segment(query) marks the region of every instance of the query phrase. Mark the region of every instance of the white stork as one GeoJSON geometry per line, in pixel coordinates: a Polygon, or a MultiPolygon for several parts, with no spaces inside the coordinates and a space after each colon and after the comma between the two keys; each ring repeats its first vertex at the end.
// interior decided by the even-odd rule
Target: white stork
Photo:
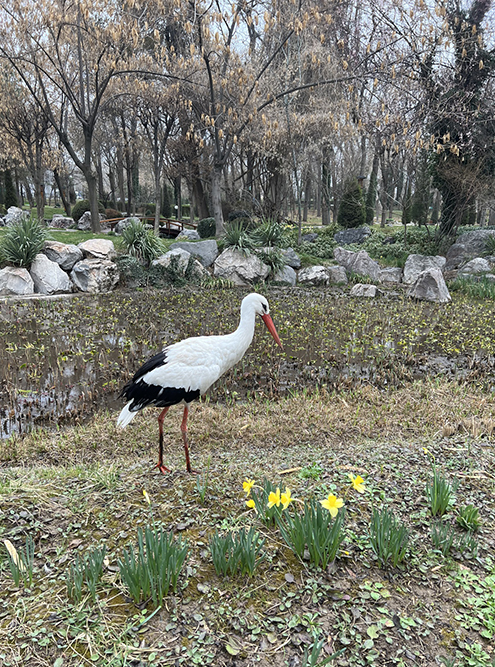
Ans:
{"type": "Polygon", "coordinates": [[[143,364],[129,383],[125,385],[121,393],[128,401],[118,417],[117,424],[123,428],[131,421],[138,411],[147,406],[155,406],[163,408],[158,418],[159,428],[159,460],[156,467],[163,473],[170,471],[163,464],[163,421],[171,405],[185,403],[181,428],[184,446],[187,471],[192,472],[190,463],[187,436],[187,420],[190,403],[206,392],[211,385],[242,358],[252,341],[254,334],[256,315],[260,315],[277,344],[283,348],[269,312],[269,306],[265,297],[256,293],[251,293],[242,300],[239,326],[234,332],[226,335],[213,335],[188,338],[166,347],[143,364]]]}

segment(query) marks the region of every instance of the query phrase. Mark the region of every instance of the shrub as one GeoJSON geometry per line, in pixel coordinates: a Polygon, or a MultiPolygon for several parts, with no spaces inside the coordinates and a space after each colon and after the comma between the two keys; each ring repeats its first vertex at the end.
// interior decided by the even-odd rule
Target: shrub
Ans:
{"type": "Polygon", "coordinates": [[[203,218],[203,219],[198,222],[197,229],[198,233],[201,238],[205,238],[214,237],[216,233],[216,225],[214,217],[203,218]]]}
{"type": "Polygon", "coordinates": [[[105,215],[107,219],[111,219],[118,218],[122,217],[122,214],[117,210],[112,208],[109,208],[105,209],[105,215]]]}
{"type": "Polygon", "coordinates": [[[47,231],[37,219],[25,218],[23,220],[8,227],[6,232],[0,242],[0,259],[8,262],[14,265],[29,268],[37,255],[42,249],[47,236],[47,231]]]}
{"type": "MultiPolygon", "coordinates": [[[[71,215],[76,222],[80,221],[79,220],[85,212],[90,211],[90,207],[89,200],[85,199],[76,202],[72,209],[71,215]]],[[[98,209],[101,214],[105,216],[105,209],[102,203],[98,201],[98,209]]]]}
{"type": "Polygon", "coordinates": [[[151,264],[152,260],[157,258],[162,253],[162,245],[158,237],[155,236],[153,230],[148,228],[140,221],[136,219],[132,219],[122,232],[122,240],[128,254],[135,257],[147,266],[151,264]]]}
{"type": "Polygon", "coordinates": [[[366,212],[363,194],[362,190],[356,179],[352,179],[346,186],[339,208],[337,221],[340,226],[344,228],[354,228],[365,224],[366,218],[366,212]]]}

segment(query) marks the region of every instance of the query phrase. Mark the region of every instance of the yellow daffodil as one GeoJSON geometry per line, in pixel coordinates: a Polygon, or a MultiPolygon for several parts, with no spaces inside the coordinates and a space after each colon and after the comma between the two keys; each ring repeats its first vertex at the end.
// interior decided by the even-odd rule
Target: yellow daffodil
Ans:
{"type": "Polygon", "coordinates": [[[281,500],[280,489],[278,488],[277,487],[276,492],[271,492],[269,495],[268,502],[267,506],[270,508],[274,506],[274,505],[278,507],[280,506],[281,500]]]}
{"type": "Polygon", "coordinates": [[[350,472],[349,475],[353,488],[360,493],[364,493],[365,489],[364,481],[362,477],[358,475],[358,476],[354,477],[350,472]]]}
{"type": "Polygon", "coordinates": [[[290,489],[286,487],[285,493],[281,493],[281,502],[284,510],[287,509],[288,505],[292,502],[293,498],[292,500],[290,489]]]}
{"type": "Polygon", "coordinates": [[[143,489],[143,495],[146,502],[147,502],[150,506],[151,502],[149,495],[145,489],[143,489]]]}
{"type": "Polygon", "coordinates": [[[254,485],[255,484],[254,480],[250,480],[247,477],[243,483],[243,489],[247,496],[251,495],[250,494],[251,489],[254,485]]]}
{"type": "Polygon", "coordinates": [[[333,494],[329,494],[328,498],[320,501],[321,505],[331,513],[332,519],[336,517],[339,509],[343,507],[344,503],[342,499],[337,497],[333,494]]]}
{"type": "Polygon", "coordinates": [[[246,501],[246,506],[250,509],[254,509],[255,507],[255,501],[252,499],[250,499],[246,501]]]}

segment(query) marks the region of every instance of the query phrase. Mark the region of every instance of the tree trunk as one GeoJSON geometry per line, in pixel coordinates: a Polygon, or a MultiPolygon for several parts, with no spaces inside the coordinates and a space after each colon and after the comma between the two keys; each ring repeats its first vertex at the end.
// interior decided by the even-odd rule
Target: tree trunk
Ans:
{"type": "Polygon", "coordinates": [[[63,206],[67,216],[70,216],[71,212],[71,205],[66,193],[61,177],[56,167],[53,171],[55,180],[58,188],[63,206]]]}
{"type": "Polygon", "coordinates": [[[221,166],[214,165],[211,174],[211,195],[213,214],[214,219],[215,217],[216,233],[217,238],[222,236],[224,232],[224,222],[221,198],[221,190],[222,168],[221,166]]]}
{"type": "Polygon", "coordinates": [[[157,165],[155,169],[154,180],[154,192],[155,208],[154,231],[155,235],[159,236],[160,219],[161,203],[161,194],[160,171],[157,165]]]}
{"type": "Polygon", "coordinates": [[[118,195],[120,203],[120,207],[122,211],[128,211],[125,200],[124,173],[122,150],[119,146],[117,149],[117,162],[116,167],[117,175],[118,191],[118,195]]]}
{"type": "Polygon", "coordinates": [[[91,215],[91,230],[95,233],[101,232],[100,218],[99,217],[98,203],[97,180],[94,174],[90,170],[84,173],[88,187],[88,197],[91,215]]]}

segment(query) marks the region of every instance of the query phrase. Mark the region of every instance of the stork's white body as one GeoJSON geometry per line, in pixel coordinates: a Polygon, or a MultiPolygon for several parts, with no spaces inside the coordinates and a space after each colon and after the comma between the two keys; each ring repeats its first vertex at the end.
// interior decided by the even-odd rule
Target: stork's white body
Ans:
{"type": "MultiPolygon", "coordinates": [[[[219,335],[192,337],[166,347],[159,353],[146,362],[137,372],[130,383],[125,386],[122,393],[129,400],[118,417],[117,424],[123,428],[131,421],[138,411],[149,405],[165,408],[160,417],[162,421],[168,407],[182,402],[186,404],[183,423],[183,436],[187,417],[187,409],[190,402],[206,392],[210,386],[241,359],[252,342],[257,314],[261,316],[278,344],[281,344],[270,316],[267,300],[261,295],[254,293],[244,298],[241,305],[241,314],[239,326],[234,332],[226,335],[219,335]]],[[[160,444],[162,441],[162,430],[160,421],[160,444]]],[[[187,445],[184,441],[187,457],[187,445]]]]}

